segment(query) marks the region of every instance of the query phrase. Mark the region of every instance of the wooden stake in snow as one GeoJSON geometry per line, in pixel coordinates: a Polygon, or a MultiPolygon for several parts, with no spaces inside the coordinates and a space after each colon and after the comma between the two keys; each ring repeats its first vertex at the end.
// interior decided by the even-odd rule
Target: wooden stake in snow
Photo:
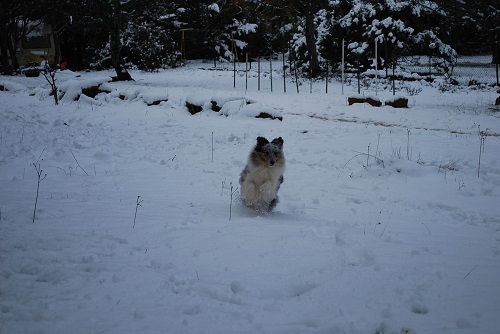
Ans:
{"type": "Polygon", "coordinates": [[[233,188],[232,181],[230,184],[230,205],[229,220],[231,220],[232,216],[232,202],[233,188]]]}
{"type": "Polygon", "coordinates": [[[359,58],[356,66],[357,68],[357,82],[358,92],[358,96],[360,93],[360,69],[359,58]]]}
{"type": "Polygon", "coordinates": [[[273,91],[273,78],[272,61],[272,51],[270,51],[269,59],[270,67],[270,89],[272,93],[273,91]]]}
{"type": "Polygon", "coordinates": [[[377,96],[378,94],[378,46],[377,39],[375,39],[375,90],[377,96]]]}
{"type": "Polygon", "coordinates": [[[429,55],[429,80],[431,80],[432,76],[432,55],[429,55]]]}
{"type": "Polygon", "coordinates": [[[312,94],[312,89],[313,81],[312,74],[311,57],[309,57],[309,68],[310,84],[310,94],[312,94]]]}
{"type": "Polygon", "coordinates": [[[245,57],[245,91],[247,91],[248,87],[248,52],[246,52],[245,57]]]}
{"type": "Polygon", "coordinates": [[[344,69],[345,53],[344,48],[345,50],[345,42],[343,38],[342,43],[342,51],[341,68],[341,76],[342,92],[341,90],[343,96],[344,93],[344,69]]]}
{"type": "Polygon", "coordinates": [[[257,63],[258,67],[257,69],[258,73],[258,91],[260,91],[260,55],[257,60],[258,64],[257,63]]]}
{"type": "Polygon", "coordinates": [[[326,62],[326,68],[325,83],[326,87],[325,85],[325,93],[328,94],[328,88],[329,72],[329,68],[328,59],[326,62]]]}
{"type": "Polygon", "coordinates": [[[396,61],[394,60],[392,68],[392,87],[393,97],[395,94],[395,75],[396,61]]]}
{"type": "Polygon", "coordinates": [[[236,52],[235,47],[233,34],[231,34],[232,38],[232,42],[233,58],[233,88],[235,88],[236,80],[236,52]]]}
{"type": "Polygon", "coordinates": [[[285,57],[285,53],[283,50],[282,57],[282,62],[283,66],[282,64],[283,70],[283,87],[285,94],[286,92],[286,74],[285,57]]]}
{"type": "Polygon", "coordinates": [[[296,89],[298,95],[299,93],[299,85],[297,69],[296,60],[296,55],[294,52],[294,57],[293,64],[295,77],[296,89]]]}
{"type": "Polygon", "coordinates": [[[185,30],[181,30],[181,36],[182,34],[181,41],[181,57],[183,62],[185,62],[186,57],[185,56],[185,30]]]}
{"type": "Polygon", "coordinates": [[[411,156],[410,151],[410,129],[407,128],[407,160],[410,160],[411,156]]]}

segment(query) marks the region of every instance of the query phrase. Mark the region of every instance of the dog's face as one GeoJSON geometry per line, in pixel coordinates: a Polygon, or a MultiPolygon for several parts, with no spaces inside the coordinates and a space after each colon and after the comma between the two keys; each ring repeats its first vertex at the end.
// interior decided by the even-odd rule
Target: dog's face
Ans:
{"type": "Polygon", "coordinates": [[[257,137],[257,143],[251,155],[252,162],[256,165],[260,166],[269,167],[277,166],[279,167],[284,165],[283,144],[283,140],[281,137],[273,139],[270,143],[265,137],[257,137]]]}

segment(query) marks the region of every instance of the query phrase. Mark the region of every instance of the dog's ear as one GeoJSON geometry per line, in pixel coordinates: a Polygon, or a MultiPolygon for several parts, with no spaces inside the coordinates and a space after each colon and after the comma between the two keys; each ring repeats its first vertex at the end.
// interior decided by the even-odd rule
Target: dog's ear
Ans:
{"type": "Polygon", "coordinates": [[[261,147],[269,143],[269,142],[266,138],[262,137],[258,136],[260,137],[257,137],[257,147],[261,147]]]}
{"type": "Polygon", "coordinates": [[[282,137],[278,137],[278,138],[273,139],[272,143],[279,147],[281,149],[283,146],[284,141],[283,141],[282,137]]]}

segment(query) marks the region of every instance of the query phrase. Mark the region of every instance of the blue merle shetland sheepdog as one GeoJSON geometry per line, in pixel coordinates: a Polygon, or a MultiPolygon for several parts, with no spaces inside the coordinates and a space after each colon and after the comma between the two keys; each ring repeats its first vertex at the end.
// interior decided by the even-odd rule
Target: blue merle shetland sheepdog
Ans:
{"type": "Polygon", "coordinates": [[[285,160],[283,150],[283,140],[281,137],[273,139],[270,143],[265,137],[257,137],[257,144],[250,153],[246,167],[241,173],[239,181],[240,185],[241,197],[245,205],[260,212],[269,212],[274,209],[278,202],[278,198],[277,193],[283,180],[283,175],[285,167],[285,160]]]}

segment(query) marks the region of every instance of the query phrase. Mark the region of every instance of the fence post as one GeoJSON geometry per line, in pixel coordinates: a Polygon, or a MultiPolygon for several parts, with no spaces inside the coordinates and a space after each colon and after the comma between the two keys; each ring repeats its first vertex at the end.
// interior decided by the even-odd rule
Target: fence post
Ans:
{"type": "Polygon", "coordinates": [[[396,65],[396,61],[394,58],[393,62],[392,71],[392,83],[393,97],[395,94],[395,71],[396,65]]]}
{"type": "Polygon", "coordinates": [[[375,39],[375,83],[376,97],[378,94],[378,45],[376,37],[375,39]]]}
{"type": "Polygon", "coordinates": [[[285,57],[285,53],[284,50],[282,54],[283,60],[282,58],[283,68],[283,87],[285,94],[286,92],[286,74],[285,57]]]}
{"type": "Polygon", "coordinates": [[[311,62],[309,62],[310,82],[310,94],[312,94],[312,87],[313,83],[312,74],[312,69],[311,62]]]}
{"type": "Polygon", "coordinates": [[[186,60],[185,55],[185,32],[186,31],[182,30],[182,34],[181,47],[182,60],[185,64],[185,58],[186,60]]]}
{"type": "Polygon", "coordinates": [[[235,59],[236,60],[234,52],[233,53],[233,88],[235,88],[236,80],[236,63],[235,59]]]}
{"type": "Polygon", "coordinates": [[[496,32],[495,35],[495,56],[496,74],[496,85],[499,86],[499,65],[500,61],[499,46],[499,39],[498,32],[496,32]]]}
{"type": "Polygon", "coordinates": [[[216,68],[217,64],[217,54],[215,50],[215,47],[214,49],[214,60],[213,58],[214,62],[214,68],[216,68]]]}
{"type": "Polygon", "coordinates": [[[429,55],[429,81],[431,81],[432,75],[432,55],[429,55]]]}
{"type": "Polygon", "coordinates": [[[357,69],[357,80],[358,94],[360,94],[360,70],[359,57],[356,65],[357,69]]]}
{"type": "Polygon", "coordinates": [[[299,86],[298,77],[296,61],[295,56],[294,58],[294,72],[295,76],[296,88],[297,94],[299,94],[299,86]]]}
{"type": "Polygon", "coordinates": [[[325,89],[325,93],[328,94],[328,88],[329,72],[329,67],[328,60],[326,60],[326,77],[325,75],[326,79],[325,82],[326,86],[325,89]]]}
{"type": "Polygon", "coordinates": [[[258,73],[258,91],[260,91],[260,55],[257,60],[258,64],[257,63],[258,67],[257,69],[258,73]]]}
{"type": "Polygon", "coordinates": [[[344,93],[344,68],[345,54],[344,50],[345,46],[345,41],[346,40],[342,39],[342,52],[341,69],[342,72],[341,76],[342,92],[342,96],[344,93]]]}
{"type": "Polygon", "coordinates": [[[235,88],[236,84],[236,52],[234,38],[233,33],[231,33],[232,43],[233,61],[233,88],[235,88]]]}
{"type": "Polygon", "coordinates": [[[270,85],[271,83],[270,88],[271,92],[273,92],[273,80],[272,71],[273,73],[272,66],[272,51],[270,51],[269,59],[270,67],[270,85]]]}

